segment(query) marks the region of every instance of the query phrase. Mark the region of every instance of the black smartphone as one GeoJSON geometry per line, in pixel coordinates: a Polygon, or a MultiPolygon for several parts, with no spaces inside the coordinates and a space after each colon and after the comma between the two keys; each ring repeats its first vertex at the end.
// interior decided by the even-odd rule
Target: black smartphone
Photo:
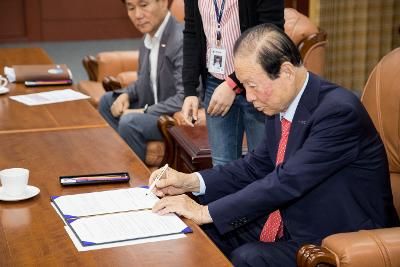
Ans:
{"type": "Polygon", "coordinates": [[[129,173],[127,172],[118,172],[116,173],[111,173],[89,174],[80,175],[66,176],[60,176],[60,184],[64,186],[76,185],[99,184],[116,183],[129,182],[130,178],[129,173]]]}

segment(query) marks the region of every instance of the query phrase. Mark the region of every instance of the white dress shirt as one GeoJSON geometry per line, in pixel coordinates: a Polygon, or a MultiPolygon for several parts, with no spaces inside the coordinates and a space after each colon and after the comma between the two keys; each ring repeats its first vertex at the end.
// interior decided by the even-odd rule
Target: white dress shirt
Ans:
{"type": "Polygon", "coordinates": [[[147,33],[144,39],[144,44],[146,48],[150,50],[149,60],[150,62],[150,78],[152,86],[155,104],[159,103],[158,102],[157,87],[157,71],[158,57],[161,38],[169,18],[170,18],[170,14],[169,10],[163,21],[156,32],[153,37],[152,37],[148,34],[147,33]]]}

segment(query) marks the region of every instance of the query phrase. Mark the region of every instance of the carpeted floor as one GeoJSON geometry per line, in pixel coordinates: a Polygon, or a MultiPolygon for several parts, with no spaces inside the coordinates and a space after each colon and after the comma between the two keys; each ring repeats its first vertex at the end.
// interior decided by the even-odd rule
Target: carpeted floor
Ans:
{"type": "Polygon", "coordinates": [[[41,47],[48,53],[55,63],[63,64],[67,64],[73,73],[74,79],[74,83],[88,79],[86,72],[83,67],[81,62],[83,57],[90,54],[95,55],[99,52],[104,51],[129,50],[138,49],[140,43],[140,39],[119,39],[117,40],[102,40],[80,41],[56,42],[41,42],[19,43],[10,43],[0,44],[0,48],[5,47],[41,47]]]}

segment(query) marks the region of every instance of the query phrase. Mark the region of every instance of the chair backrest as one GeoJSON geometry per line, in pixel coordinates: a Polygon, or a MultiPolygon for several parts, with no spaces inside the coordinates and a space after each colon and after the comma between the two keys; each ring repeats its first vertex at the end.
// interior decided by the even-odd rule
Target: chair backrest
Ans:
{"type": "Polygon", "coordinates": [[[400,215],[400,138],[399,134],[400,128],[400,48],[397,48],[381,59],[371,73],[365,87],[361,100],[368,112],[383,141],[388,156],[394,203],[398,213],[400,215]]]}
{"type": "Polygon", "coordinates": [[[169,10],[170,8],[171,13],[179,22],[183,22],[184,20],[184,0],[173,0],[170,6],[169,10]]]}
{"type": "Polygon", "coordinates": [[[284,13],[285,24],[284,25],[285,32],[293,41],[298,47],[300,51],[305,67],[312,72],[321,76],[324,74],[325,53],[327,41],[327,36],[325,32],[314,25],[309,18],[292,8],[285,8],[284,13]]]}

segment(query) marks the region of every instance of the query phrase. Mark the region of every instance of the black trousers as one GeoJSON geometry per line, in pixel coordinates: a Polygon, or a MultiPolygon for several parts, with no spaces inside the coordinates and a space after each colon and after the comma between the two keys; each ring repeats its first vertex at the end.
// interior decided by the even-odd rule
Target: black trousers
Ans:
{"type": "Polygon", "coordinates": [[[232,262],[234,266],[240,267],[277,266],[287,267],[296,266],[296,255],[297,251],[301,246],[289,238],[290,236],[284,228],[284,236],[275,242],[267,243],[259,241],[259,236],[267,218],[260,218],[260,219],[245,225],[235,230],[223,235],[220,234],[214,224],[203,225],[202,228],[210,238],[232,262]]]}

